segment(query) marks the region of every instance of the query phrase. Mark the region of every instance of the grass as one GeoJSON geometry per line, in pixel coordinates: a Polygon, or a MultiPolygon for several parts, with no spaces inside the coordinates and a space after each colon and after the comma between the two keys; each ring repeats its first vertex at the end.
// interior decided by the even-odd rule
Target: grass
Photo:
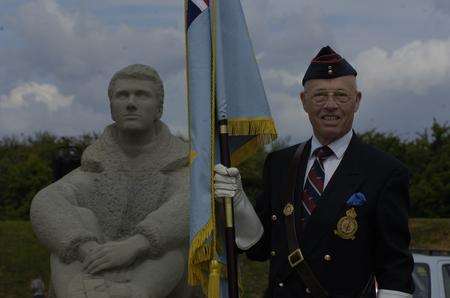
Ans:
{"type": "Polygon", "coordinates": [[[46,285],[48,285],[49,275],[49,255],[45,247],[39,244],[32,231],[30,223],[25,221],[2,221],[0,224],[0,297],[5,298],[12,298],[31,297],[30,281],[40,275],[44,280],[46,285]]]}
{"type": "MultiPolygon", "coordinates": [[[[26,298],[31,297],[30,285],[30,281],[40,275],[42,276],[47,286],[49,279],[49,256],[47,250],[37,242],[29,222],[21,221],[2,221],[0,224],[0,297],[5,298],[26,298]]],[[[445,250],[450,250],[450,219],[413,219],[410,223],[410,227],[412,235],[412,248],[422,249],[445,250]]],[[[240,271],[242,274],[243,298],[251,298],[262,297],[265,289],[267,288],[267,281],[268,263],[253,262],[242,256],[239,261],[240,271]]]]}

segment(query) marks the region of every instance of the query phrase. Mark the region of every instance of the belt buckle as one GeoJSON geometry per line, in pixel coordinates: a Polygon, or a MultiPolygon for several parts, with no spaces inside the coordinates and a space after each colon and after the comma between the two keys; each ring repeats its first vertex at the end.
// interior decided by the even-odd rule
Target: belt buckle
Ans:
{"type": "Polygon", "coordinates": [[[296,249],[296,250],[289,254],[288,256],[288,260],[290,264],[291,267],[293,268],[303,261],[304,259],[304,258],[300,250],[301,249],[296,249]]]}

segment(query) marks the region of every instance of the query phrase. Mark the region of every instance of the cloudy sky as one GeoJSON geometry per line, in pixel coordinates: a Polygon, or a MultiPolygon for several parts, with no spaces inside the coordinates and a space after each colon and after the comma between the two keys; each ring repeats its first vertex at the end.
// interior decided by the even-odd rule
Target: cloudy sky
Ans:
{"type": "MultiPolygon", "coordinates": [[[[431,125],[434,117],[441,122],[450,121],[450,0],[349,0],[335,1],[317,0],[313,2],[305,0],[242,0],[243,6],[271,108],[281,136],[291,135],[294,142],[309,136],[310,128],[306,116],[298,102],[298,94],[301,90],[300,80],[310,60],[322,46],[329,44],[355,65],[359,73],[359,86],[363,94],[363,101],[355,120],[355,128],[361,132],[374,128],[383,131],[393,132],[405,138],[411,138],[431,125]]],[[[73,135],[100,130],[111,121],[107,98],[107,86],[110,78],[115,71],[131,63],[142,63],[154,66],[160,73],[165,83],[166,94],[164,119],[174,131],[186,132],[183,0],[0,0],[0,136],[15,134],[30,134],[36,131],[50,131],[60,135],[73,135]]]]}

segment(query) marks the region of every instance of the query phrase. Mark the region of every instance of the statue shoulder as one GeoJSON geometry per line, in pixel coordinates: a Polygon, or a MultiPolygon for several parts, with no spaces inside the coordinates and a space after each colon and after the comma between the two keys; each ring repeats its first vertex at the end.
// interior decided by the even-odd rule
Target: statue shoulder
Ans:
{"type": "Polygon", "coordinates": [[[175,171],[184,167],[189,167],[189,143],[181,138],[173,135],[170,135],[171,143],[169,152],[170,156],[170,162],[162,168],[162,172],[170,172],[175,171]]]}

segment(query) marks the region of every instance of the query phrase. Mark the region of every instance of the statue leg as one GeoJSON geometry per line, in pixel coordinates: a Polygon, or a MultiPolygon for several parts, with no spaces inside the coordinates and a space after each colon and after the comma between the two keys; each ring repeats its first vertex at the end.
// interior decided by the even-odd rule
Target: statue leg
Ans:
{"type": "MultiPolygon", "coordinates": [[[[82,266],[81,262],[77,261],[67,264],[60,261],[59,257],[52,253],[50,257],[51,277],[52,287],[57,298],[76,297],[76,295],[72,295],[69,291],[74,291],[74,289],[78,288],[77,283],[81,283],[82,277],[85,275],[82,270],[82,266]]],[[[102,236],[100,230],[97,219],[92,211],[88,209],[80,207],[75,207],[80,215],[80,219],[84,226],[100,238],[102,236]]]]}
{"type": "Polygon", "coordinates": [[[133,270],[129,272],[130,282],[140,288],[144,289],[148,297],[157,298],[169,297],[173,298],[190,297],[190,289],[187,285],[187,248],[180,248],[168,252],[158,259],[148,259],[134,266],[133,270]]]}

